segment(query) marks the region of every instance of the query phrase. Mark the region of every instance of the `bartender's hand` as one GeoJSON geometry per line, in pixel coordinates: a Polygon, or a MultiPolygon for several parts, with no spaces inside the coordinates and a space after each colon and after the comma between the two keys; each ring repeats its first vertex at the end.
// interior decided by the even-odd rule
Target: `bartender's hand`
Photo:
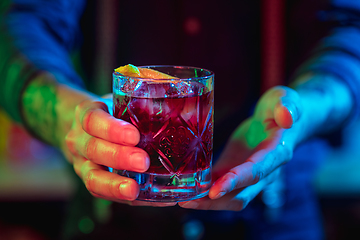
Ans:
{"type": "Polygon", "coordinates": [[[150,160],[148,154],[142,149],[135,147],[138,143],[140,139],[140,134],[136,127],[129,123],[115,118],[109,113],[112,109],[112,101],[108,99],[85,100],[77,106],[72,126],[66,137],[66,147],[67,157],[73,165],[76,173],[83,181],[87,189],[93,196],[130,205],[167,206],[175,205],[177,203],[151,203],[135,200],[139,193],[139,185],[132,179],[117,175],[108,171],[106,166],[116,169],[124,169],[137,172],[144,172],[149,168],[150,160]]]}
{"type": "Polygon", "coordinates": [[[181,207],[188,208],[210,210],[241,210],[254,198],[270,183],[278,177],[279,167],[291,159],[294,148],[298,140],[297,136],[301,135],[301,124],[298,120],[300,116],[302,108],[298,94],[292,89],[285,87],[276,87],[265,93],[259,101],[252,116],[243,122],[235,131],[232,135],[225,149],[213,168],[213,177],[214,183],[210,189],[208,197],[192,201],[179,203],[181,207]]]}

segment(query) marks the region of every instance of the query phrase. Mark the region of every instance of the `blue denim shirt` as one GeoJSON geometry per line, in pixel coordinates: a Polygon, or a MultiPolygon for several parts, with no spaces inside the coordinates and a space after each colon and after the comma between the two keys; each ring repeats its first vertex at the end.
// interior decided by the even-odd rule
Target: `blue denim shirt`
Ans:
{"type": "Polygon", "coordinates": [[[7,9],[1,9],[6,12],[0,17],[0,73],[2,77],[0,83],[0,104],[10,115],[15,121],[21,121],[19,109],[20,94],[26,82],[40,71],[46,71],[55,75],[59,81],[69,81],[79,86],[83,86],[82,81],[74,69],[70,56],[72,51],[79,47],[81,43],[81,36],[79,22],[82,13],[86,2],[82,0],[71,1],[65,0],[14,0],[7,6],[7,9]]]}
{"type": "Polygon", "coordinates": [[[353,118],[359,116],[360,106],[360,43],[360,16],[360,1],[344,0],[333,0],[332,5],[330,10],[319,13],[320,20],[336,23],[336,26],[329,35],[324,38],[314,50],[311,58],[300,66],[296,74],[297,75],[309,71],[326,73],[335,75],[346,82],[352,91],[353,98],[355,99],[355,106],[353,118]]]}

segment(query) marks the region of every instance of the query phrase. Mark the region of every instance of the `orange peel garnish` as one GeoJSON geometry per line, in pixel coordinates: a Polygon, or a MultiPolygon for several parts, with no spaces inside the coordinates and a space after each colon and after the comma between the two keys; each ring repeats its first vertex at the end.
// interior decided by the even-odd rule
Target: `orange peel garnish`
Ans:
{"type": "Polygon", "coordinates": [[[135,66],[131,64],[127,64],[129,65],[122,66],[115,69],[114,71],[120,73],[125,76],[132,77],[141,77],[141,75],[139,69],[135,66]]]}
{"type": "Polygon", "coordinates": [[[163,73],[153,69],[137,67],[131,64],[127,64],[129,65],[122,66],[118,68],[115,69],[115,72],[117,72],[125,76],[132,77],[144,78],[151,79],[177,79],[176,77],[163,73]]]}

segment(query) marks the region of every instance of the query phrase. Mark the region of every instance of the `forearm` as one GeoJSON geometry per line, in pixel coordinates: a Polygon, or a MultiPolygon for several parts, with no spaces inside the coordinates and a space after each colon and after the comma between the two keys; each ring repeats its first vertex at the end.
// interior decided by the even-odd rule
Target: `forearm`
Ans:
{"type": "MultiPolygon", "coordinates": [[[[12,0],[0,5],[0,73],[1,77],[0,84],[0,105],[8,114],[15,121],[23,124],[19,106],[22,106],[21,94],[24,92],[24,86],[28,83],[30,79],[38,78],[41,71],[63,76],[64,84],[70,82],[79,86],[83,86],[82,81],[75,70],[70,57],[70,54],[78,49],[79,21],[85,2],[84,0],[74,1],[70,5],[68,0],[43,1],[39,0],[29,1],[18,1],[12,0]]],[[[38,103],[40,111],[45,111],[42,104],[38,103]]],[[[29,97],[27,101],[38,101],[29,97]]]]}
{"type": "Polygon", "coordinates": [[[299,119],[302,129],[302,135],[300,138],[300,142],[315,135],[327,133],[343,126],[350,119],[355,107],[354,100],[350,89],[345,82],[330,74],[317,74],[307,73],[298,77],[291,86],[293,88],[297,91],[300,96],[302,108],[301,115],[299,119]]]}
{"type": "Polygon", "coordinates": [[[38,75],[27,84],[23,92],[20,104],[24,124],[30,132],[42,140],[54,146],[61,148],[65,137],[70,128],[75,116],[75,109],[78,104],[84,100],[98,97],[83,90],[64,84],[60,84],[53,75],[44,72],[38,75]]]}

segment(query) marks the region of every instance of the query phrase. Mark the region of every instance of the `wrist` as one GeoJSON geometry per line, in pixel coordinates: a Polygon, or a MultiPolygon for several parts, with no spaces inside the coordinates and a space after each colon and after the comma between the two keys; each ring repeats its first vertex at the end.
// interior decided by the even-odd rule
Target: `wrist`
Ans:
{"type": "Polygon", "coordinates": [[[58,83],[55,77],[51,74],[45,72],[40,74],[33,79],[26,85],[22,95],[21,104],[21,110],[24,124],[28,131],[41,140],[51,145],[58,147],[62,147],[64,138],[66,134],[70,129],[75,116],[75,108],[80,102],[93,97],[85,92],[70,86],[58,83]]]}
{"type": "Polygon", "coordinates": [[[297,91],[301,99],[303,108],[302,115],[300,119],[303,125],[305,137],[304,138],[310,137],[314,135],[326,133],[341,127],[350,117],[354,103],[349,87],[340,79],[333,75],[327,74],[320,74],[309,73],[299,76],[290,86],[296,91],[297,91]]]}

